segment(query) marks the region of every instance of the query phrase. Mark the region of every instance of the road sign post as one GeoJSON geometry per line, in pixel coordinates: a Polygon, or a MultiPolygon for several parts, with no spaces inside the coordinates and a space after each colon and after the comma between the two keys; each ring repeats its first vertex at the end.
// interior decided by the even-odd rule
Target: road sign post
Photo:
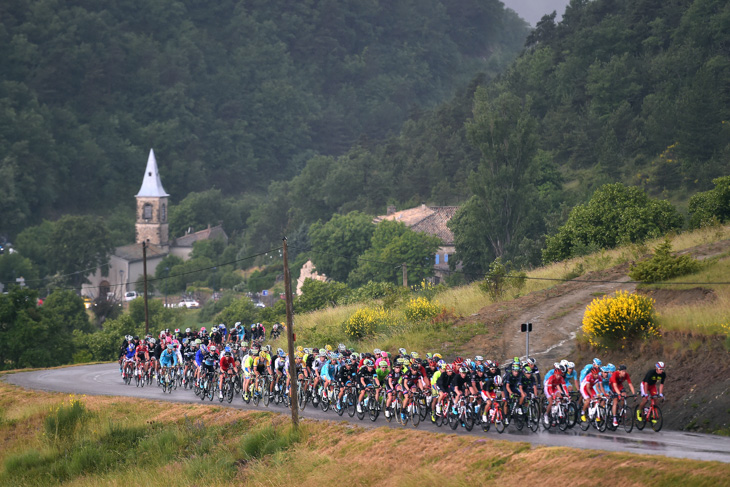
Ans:
{"type": "Polygon", "coordinates": [[[525,358],[527,359],[529,356],[529,337],[530,333],[532,330],[532,323],[522,323],[521,326],[521,332],[526,333],[526,353],[525,358]]]}

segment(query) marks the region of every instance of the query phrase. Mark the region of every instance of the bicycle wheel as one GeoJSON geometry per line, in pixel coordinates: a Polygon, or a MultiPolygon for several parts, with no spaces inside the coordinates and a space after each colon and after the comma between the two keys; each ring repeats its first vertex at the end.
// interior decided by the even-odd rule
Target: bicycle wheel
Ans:
{"type": "Polygon", "coordinates": [[[347,393],[344,399],[346,401],[347,411],[347,412],[350,417],[354,417],[354,416],[356,412],[356,405],[354,391],[351,390],[351,391],[347,393]]]}
{"type": "Polygon", "coordinates": [[[595,426],[598,431],[603,432],[607,429],[607,415],[606,408],[602,406],[597,407],[597,412],[595,420],[595,426]]]}
{"type": "Polygon", "coordinates": [[[488,432],[491,426],[491,424],[492,410],[488,410],[490,411],[485,411],[486,415],[486,421],[483,417],[482,420],[482,424],[481,422],[482,429],[484,432],[488,432]]]}
{"type": "Polygon", "coordinates": [[[425,421],[428,416],[429,416],[430,408],[425,397],[424,396],[420,396],[417,401],[420,418],[421,421],[425,421]]]}
{"type": "Polygon", "coordinates": [[[577,422],[578,416],[578,411],[577,407],[575,403],[571,401],[567,406],[566,411],[566,422],[568,428],[573,428],[577,422]]]}
{"type": "Polygon", "coordinates": [[[619,420],[622,424],[626,433],[630,433],[633,429],[634,420],[633,422],[634,417],[631,413],[631,409],[626,406],[624,406],[621,411],[619,416],[619,420]]]}
{"type": "Polygon", "coordinates": [[[263,382],[264,384],[262,392],[264,405],[266,407],[268,407],[270,403],[271,399],[270,391],[269,387],[270,387],[269,381],[265,379],[263,382]]]}
{"type": "Polygon", "coordinates": [[[420,407],[417,401],[413,401],[409,406],[409,418],[414,427],[417,427],[421,420],[420,410],[419,412],[420,407]]]}
{"type": "Polygon", "coordinates": [[[641,416],[639,420],[636,415],[636,411],[641,411],[637,405],[633,410],[632,413],[632,417],[634,420],[635,427],[639,430],[643,430],[646,424],[646,419],[643,414],[641,416]]]}
{"type": "Polygon", "coordinates": [[[523,429],[524,425],[524,414],[518,414],[515,409],[512,414],[512,423],[516,428],[519,432],[523,429]]]}
{"type": "Polygon", "coordinates": [[[299,409],[303,411],[306,405],[306,392],[304,384],[300,381],[297,385],[298,386],[297,391],[297,400],[299,409]]]}
{"type": "Polygon", "coordinates": [[[503,415],[502,410],[498,408],[495,412],[494,419],[495,429],[496,429],[498,433],[502,434],[505,430],[506,426],[503,419],[503,415]]]}
{"type": "Polygon", "coordinates": [[[362,421],[364,419],[365,413],[365,407],[362,402],[358,402],[357,406],[356,407],[356,414],[358,419],[362,421]]]}
{"type": "Polygon", "coordinates": [[[261,384],[260,380],[257,379],[254,385],[254,391],[253,389],[252,399],[254,403],[255,406],[258,406],[261,399],[261,384]]]}
{"type": "Polygon", "coordinates": [[[459,425],[460,422],[459,415],[453,411],[453,406],[450,405],[448,412],[448,420],[449,426],[452,430],[456,430],[459,425]]]}
{"type": "Polygon", "coordinates": [[[539,429],[540,415],[539,407],[537,403],[531,402],[528,408],[528,426],[532,432],[536,432],[539,429]]]}
{"type": "Polygon", "coordinates": [[[464,428],[468,431],[472,431],[473,428],[476,421],[475,413],[472,406],[469,404],[464,412],[463,423],[464,428]]]}
{"type": "Polygon", "coordinates": [[[329,410],[330,406],[329,396],[328,398],[325,392],[325,397],[320,399],[320,401],[319,405],[322,411],[325,412],[329,410]]]}
{"type": "Polygon", "coordinates": [[[140,387],[141,378],[139,372],[135,372],[135,381],[136,387],[140,387]]]}
{"type": "Polygon", "coordinates": [[[228,403],[232,403],[233,398],[235,394],[235,388],[233,384],[229,381],[227,383],[227,388],[225,396],[228,403]]]}
{"type": "Polygon", "coordinates": [[[582,413],[583,415],[582,411],[579,415],[578,420],[579,425],[582,431],[587,431],[588,429],[591,425],[592,421],[590,417],[586,417],[587,421],[582,421],[582,413]]]}
{"type": "Polygon", "coordinates": [[[378,401],[376,401],[374,396],[372,396],[369,401],[369,417],[372,422],[376,421],[379,415],[380,410],[379,408],[380,406],[378,401]]]}
{"type": "Polygon", "coordinates": [[[559,430],[564,431],[568,428],[567,416],[567,407],[562,403],[559,407],[557,421],[559,430]]]}
{"type": "Polygon", "coordinates": [[[652,428],[655,432],[659,432],[662,428],[663,424],[663,417],[662,412],[659,406],[654,406],[650,411],[650,419],[652,428]]]}

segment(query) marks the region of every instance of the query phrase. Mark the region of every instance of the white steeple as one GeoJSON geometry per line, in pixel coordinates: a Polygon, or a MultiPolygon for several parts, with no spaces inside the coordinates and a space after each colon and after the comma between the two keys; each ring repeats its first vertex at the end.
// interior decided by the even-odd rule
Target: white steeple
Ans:
{"type": "Polygon", "coordinates": [[[169,195],[165,191],[162,185],[159,174],[157,163],[153,149],[151,149],[149,155],[142,185],[136,197],[168,197],[169,195]]]}

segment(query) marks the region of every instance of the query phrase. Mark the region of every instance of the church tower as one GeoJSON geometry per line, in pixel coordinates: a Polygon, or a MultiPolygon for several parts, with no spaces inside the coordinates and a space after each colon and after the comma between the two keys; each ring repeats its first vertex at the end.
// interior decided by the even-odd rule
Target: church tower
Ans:
{"type": "Polygon", "coordinates": [[[163,188],[160,178],[156,158],[151,148],[141,188],[136,196],[137,204],[136,233],[136,244],[146,241],[150,244],[160,246],[169,246],[168,215],[168,195],[163,188]]]}

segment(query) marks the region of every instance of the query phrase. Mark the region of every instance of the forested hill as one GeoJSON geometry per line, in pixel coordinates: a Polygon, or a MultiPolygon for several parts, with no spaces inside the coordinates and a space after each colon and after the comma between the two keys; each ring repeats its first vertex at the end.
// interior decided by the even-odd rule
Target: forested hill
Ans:
{"type": "MultiPolygon", "coordinates": [[[[462,219],[499,228],[511,227],[505,257],[538,262],[545,235],[555,232],[574,204],[586,201],[601,184],[617,181],[641,187],[651,194],[684,204],[693,193],[710,188],[714,177],[728,174],[730,151],[730,2],[723,0],[571,0],[560,23],[546,15],[528,38],[526,49],[504,74],[493,80],[478,79],[456,97],[436,109],[414,116],[399,135],[381,144],[361,144],[339,158],[316,157],[308,161],[302,173],[285,184],[277,184],[250,221],[256,241],[273,241],[284,229],[356,209],[382,213],[388,203],[404,208],[424,201],[433,204],[462,204],[475,194],[498,194],[503,187],[513,191],[499,202],[470,200],[472,210],[517,199],[530,201],[531,214],[514,212],[515,222],[492,221],[486,213],[462,219]],[[489,166],[496,159],[491,120],[505,125],[507,137],[521,126],[529,127],[529,167],[514,172],[508,162],[501,167],[489,166]],[[266,221],[256,215],[269,215],[266,221]]],[[[488,263],[496,256],[484,240],[472,243],[488,263]]],[[[468,227],[482,237],[474,224],[468,227]]]]}
{"type": "Polygon", "coordinates": [[[313,154],[340,155],[360,138],[379,140],[398,131],[410,114],[449,98],[479,71],[494,74],[511,62],[524,44],[528,26],[497,0],[219,0],[208,2],[185,0],[111,0],[100,3],[86,0],[8,0],[0,3],[0,226],[0,233],[13,233],[31,223],[62,213],[126,205],[136,190],[149,147],[154,147],[159,155],[165,187],[176,198],[216,186],[228,195],[263,189],[272,180],[294,177],[313,154]]]}

